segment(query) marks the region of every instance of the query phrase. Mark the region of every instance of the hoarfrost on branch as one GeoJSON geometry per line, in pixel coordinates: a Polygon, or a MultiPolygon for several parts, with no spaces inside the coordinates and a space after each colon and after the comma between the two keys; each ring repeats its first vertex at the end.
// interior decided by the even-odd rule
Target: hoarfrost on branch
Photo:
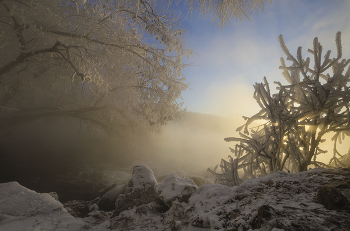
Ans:
{"type": "Polygon", "coordinates": [[[0,0],[0,54],[0,127],[48,117],[76,118],[90,125],[104,130],[109,133],[123,133],[132,126],[157,127],[167,123],[177,111],[181,110],[180,93],[188,87],[181,71],[186,65],[182,60],[183,56],[191,55],[191,50],[184,48],[183,37],[186,32],[178,22],[178,15],[168,10],[166,5],[154,1],[132,0],[112,1],[52,0],[48,1],[38,0],[21,1],[0,0]]]}
{"type": "Polygon", "coordinates": [[[343,161],[350,153],[342,154],[337,150],[337,142],[341,142],[346,136],[350,136],[350,90],[349,86],[350,78],[350,59],[342,59],[341,32],[337,32],[335,39],[337,53],[335,58],[330,58],[331,50],[327,51],[322,59],[322,47],[316,36],[313,42],[313,49],[307,50],[313,56],[314,66],[310,68],[310,58],[302,59],[302,47],[298,47],[296,59],[289,51],[281,34],[279,40],[282,49],[291,65],[287,66],[285,60],[281,57],[281,64],[279,68],[283,70],[283,75],[290,85],[283,85],[276,81],[278,93],[272,96],[266,76],[263,83],[255,83],[254,98],[262,109],[252,117],[243,117],[247,122],[236,130],[240,132],[240,138],[232,137],[224,138],[228,142],[236,142],[235,148],[229,148],[234,155],[235,159],[229,156],[230,161],[222,160],[220,166],[223,173],[218,173],[209,169],[217,178],[219,182],[230,185],[238,185],[241,181],[238,174],[238,170],[242,169],[244,173],[244,178],[260,176],[280,171],[298,172],[307,170],[309,165],[325,167],[345,167],[343,161]],[[334,142],[333,155],[328,165],[318,161],[316,157],[328,151],[320,149],[319,145],[325,141],[324,136],[327,132],[334,134],[332,140],[334,142]],[[266,122],[256,127],[250,127],[253,122],[261,119],[266,122]],[[333,70],[332,76],[325,72],[329,69],[333,70]]]}

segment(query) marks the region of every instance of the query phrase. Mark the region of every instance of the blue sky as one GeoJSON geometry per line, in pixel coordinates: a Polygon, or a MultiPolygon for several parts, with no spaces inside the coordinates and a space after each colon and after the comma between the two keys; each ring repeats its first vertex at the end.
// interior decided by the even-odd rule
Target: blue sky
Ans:
{"type": "MultiPolygon", "coordinates": [[[[282,34],[289,50],[294,56],[298,46],[303,46],[303,57],[310,56],[307,49],[312,47],[313,38],[317,36],[325,51],[332,50],[331,57],[335,57],[336,53],[334,38],[337,31],[342,31],[343,58],[350,58],[350,0],[274,0],[271,5],[269,3],[265,5],[264,12],[260,11],[248,20],[236,23],[234,18],[222,31],[217,26],[217,22],[211,23],[211,19],[205,18],[194,12],[184,20],[184,24],[188,31],[186,45],[198,53],[186,62],[194,62],[197,66],[188,67],[183,70],[186,80],[190,85],[191,90],[184,91],[182,95],[184,106],[190,111],[212,114],[233,118],[239,118],[243,115],[250,116],[260,110],[252,97],[254,90],[253,86],[255,82],[262,82],[264,76],[266,76],[272,88],[276,89],[273,81],[285,82],[281,72],[278,68],[280,64],[280,57],[285,57],[279,46],[278,36],[282,34]]],[[[188,8],[181,1],[177,7],[184,10],[182,14],[186,16],[188,8]]]]}

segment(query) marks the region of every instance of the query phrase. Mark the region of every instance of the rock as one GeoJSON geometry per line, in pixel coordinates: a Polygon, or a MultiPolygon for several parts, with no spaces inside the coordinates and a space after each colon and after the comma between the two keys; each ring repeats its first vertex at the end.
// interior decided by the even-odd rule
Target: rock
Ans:
{"type": "Polygon", "coordinates": [[[101,198],[98,202],[97,204],[100,210],[107,212],[111,211],[115,209],[115,201],[111,201],[111,200],[105,197],[101,197],[101,198]]]}
{"type": "MultiPolygon", "coordinates": [[[[201,176],[194,176],[188,177],[187,175],[187,178],[191,179],[198,187],[205,184],[209,184],[214,183],[201,176]]],[[[163,175],[165,176],[161,176],[157,178],[158,183],[159,182],[162,182],[164,179],[168,177],[168,175],[163,175]]]]}
{"type": "Polygon", "coordinates": [[[247,197],[249,195],[245,194],[240,194],[236,195],[235,199],[239,201],[240,201],[247,197]]]}
{"type": "Polygon", "coordinates": [[[149,203],[158,199],[159,201],[159,198],[156,192],[157,181],[152,170],[148,166],[144,165],[136,165],[133,169],[132,177],[127,184],[124,194],[120,194],[117,198],[115,202],[115,210],[112,216],[112,218],[119,215],[122,211],[133,208],[135,206],[149,203]]]}
{"type": "Polygon", "coordinates": [[[90,212],[87,217],[86,217],[82,220],[92,226],[95,226],[105,222],[109,220],[109,218],[110,214],[103,211],[97,210],[93,210],[95,211],[90,212]]]}
{"type": "Polygon", "coordinates": [[[123,211],[116,217],[110,220],[110,224],[109,229],[119,231],[154,230],[168,230],[169,224],[166,229],[159,229],[159,226],[162,225],[162,221],[164,220],[163,216],[164,212],[168,209],[166,205],[158,203],[154,201],[147,204],[143,204],[138,206],[133,207],[132,209],[123,211]]]}
{"type": "Polygon", "coordinates": [[[164,214],[164,218],[163,223],[168,224],[170,224],[170,230],[175,231],[177,231],[182,230],[183,226],[182,221],[186,220],[186,214],[187,204],[183,202],[181,203],[177,200],[172,203],[172,207],[167,211],[164,214]]]}
{"type": "Polygon", "coordinates": [[[172,206],[172,202],[176,200],[176,199],[180,202],[187,202],[190,197],[196,190],[198,188],[196,184],[190,179],[178,176],[177,174],[171,174],[158,185],[158,191],[159,197],[164,203],[170,207],[172,206]]]}
{"type": "Polygon", "coordinates": [[[118,196],[125,193],[126,185],[127,184],[122,184],[124,185],[118,185],[113,188],[104,194],[98,202],[97,205],[98,205],[100,210],[108,212],[114,210],[115,208],[115,202],[118,196]]]}
{"type": "Polygon", "coordinates": [[[97,200],[90,201],[74,200],[64,203],[64,206],[71,215],[77,218],[82,218],[87,217],[89,213],[95,210],[98,210],[98,207],[96,203],[99,198],[95,199],[97,200]]]}
{"type": "Polygon", "coordinates": [[[48,193],[48,194],[53,197],[56,201],[59,201],[59,198],[57,193],[55,192],[52,192],[48,193]]]}
{"type": "Polygon", "coordinates": [[[324,205],[327,209],[337,209],[342,207],[345,205],[349,204],[349,200],[336,188],[332,186],[326,185],[320,188],[317,194],[317,202],[324,205]]]}
{"type": "Polygon", "coordinates": [[[192,221],[191,225],[198,228],[205,229],[211,228],[211,225],[209,220],[206,216],[205,218],[199,217],[197,217],[192,221]]]}
{"type": "Polygon", "coordinates": [[[268,226],[264,224],[267,223],[275,213],[275,209],[272,207],[268,205],[264,205],[260,207],[259,206],[258,212],[256,217],[252,223],[253,230],[254,229],[259,229],[263,226],[268,226]]]}
{"type": "Polygon", "coordinates": [[[26,188],[17,183],[18,182],[0,183],[0,213],[2,214],[14,216],[34,216],[38,214],[46,214],[50,213],[54,211],[65,211],[62,204],[53,198],[47,193],[43,193],[39,194],[32,190],[26,188]]]}
{"type": "Polygon", "coordinates": [[[193,181],[198,187],[205,184],[209,184],[210,182],[207,181],[204,177],[200,176],[196,176],[192,177],[189,177],[189,179],[193,180],[193,181]]]}
{"type": "Polygon", "coordinates": [[[104,194],[102,197],[107,198],[112,201],[115,201],[120,194],[124,194],[126,189],[126,184],[121,184],[123,185],[118,185],[113,188],[104,194]]]}

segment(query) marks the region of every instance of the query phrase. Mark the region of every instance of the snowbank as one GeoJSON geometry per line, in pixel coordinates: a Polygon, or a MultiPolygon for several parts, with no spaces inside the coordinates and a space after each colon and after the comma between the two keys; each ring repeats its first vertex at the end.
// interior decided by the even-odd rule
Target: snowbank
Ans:
{"type": "Polygon", "coordinates": [[[131,207],[120,211],[115,217],[111,218],[112,213],[95,210],[82,219],[77,219],[68,214],[60,203],[47,194],[40,194],[21,186],[15,182],[0,184],[0,231],[34,231],[52,230],[63,231],[94,230],[104,231],[109,230],[132,231],[152,230],[193,231],[207,231],[211,230],[230,231],[272,231],[316,230],[320,231],[343,230],[350,230],[350,169],[337,169],[333,170],[321,169],[315,169],[307,172],[295,173],[278,172],[261,178],[245,180],[241,185],[232,187],[216,184],[201,185],[197,189],[191,180],[172,174],[160,184],[157,183],[150,169],[146,166],[137,165],[134,169],[133,177],[129,182],[125,193],[119,195],[135,202],[131,207]],[[145,201],[140,204],[139,196],[147,197],[147,193],[139,195],[141,188],[151,193],[151,197],[159,196],[151,202],[145,201]],[[184,195],[190,195],[188,200],[180,200],[184,195]],[[340,194],[342,203],[336,199],[340,194]],[[163,205],[170,200],[172,204],[163,205]]]}
{"type": "Polygon", "coordinates": [[[47,214],[56,211],[64,211],[63,205],[48,194],[39,194],[22,186],[16,182],[10,182],[8,183],[0,184],[0,213],[13,216],[33,216],[39,214],[47,214]]]}
{"type": "Polygon", "coordinates": [[[85,222],[78,220],[69,214],[67,212],[63,205],[48,194],[44,193],[37,193],[22,186],[18,182],[0,183],[0,231],[49,231],[53,230],[62,231],[79,231],[90,228],[85,222]]]}
{"type": "Polygon", "coordinates": [[[307,172],[293,173],[280,172],[256,179],[248,179],[239,186],[230,187],[217,184],[202,185],[192,194],[187,203],[175,200],[169,210],[165,212],[157,209],[154,203],[138,206],[123,212],[113,220],[116,225],[116,230],[130,231],[135,230],[175,230],[179,231],[212,230],[228,231],[243,230],[275,231],[314,230],[322,231],[339,230],[349,230],[350,224],[350,210],[348,206],[332,210],[327,209],[321,202],[316,200],[319,189],[325,185],[331,185],[337,182],[337,190],[350,199],[350,170],[335,169],[337,170],[315,169],[307,172]]]}

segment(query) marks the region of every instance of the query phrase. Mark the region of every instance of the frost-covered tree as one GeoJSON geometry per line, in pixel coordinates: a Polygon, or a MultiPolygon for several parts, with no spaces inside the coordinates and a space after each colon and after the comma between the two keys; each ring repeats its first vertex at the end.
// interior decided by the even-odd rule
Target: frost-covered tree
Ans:
{"type": "MultiPolygon", "coordinates": [[[[76,118],[89,124],[101,128],[110,133],[121,132],[133,126],[159,127],[171,120],[175,112],[180,110],[181,104],[177,102],[181,93],[187,86],[180,71],[187,65],[182,62],[183,56],[191,55],[191,50],[184,48],[183,37],[185,33],[180,24],[179,15],[169,9],[172,1],[138,0],[98,0],[0,0],[0,128],[23,122],[49,117],[76,118]]],[[[215,12],[220,21],[221,26],[232,17],[238,18],[247,17],[252,11],[263,7],[266,0],[224,1],[196,1],[186,1],[191,9],[199,9],[203,14],[215,12]]]]}
{"type": "Polygon", "coordinates": [[[178,16],[168,9],[168,5],[154,0],[122,0],[118,1],[106,0],[96,1],[90,0],[0,0],[0,129],[13,124],[49,117],[63,117],[76,118],[89,124],[101,128],[110,133],[121,132],[124,128],[134,126],[158,126],[167,123],[180,108],[181,104],[177,102],[181,92],[188,87],[180,70],[187,65],[182,62],[183,55],[191,55],[191,50],[184,48],[183,37],[185,32],[178,23],[178,16]]]}
{"type": "Polygon", "coordinates": [[[229,0],[231,1],[223,0],[184,0],[189,4],[191,12],[193,10],[199,11],[204,17],[214,14],[213,22],[218,20],[218,25],[222,28],[229,22],[232,17],[236,19],[237,22],[238,18],[241,22],[245,18],[250,20],[250,16],[255,12],[257,13],[260,9],[263,10],[264,6],[267,2],[272,2],[272,0],[229,0]]]}
{"type": "Polygon", "coordinates": [[[287,66],[282,57],[280,67],[283,71],[283,75],[289,84],[283,85],[276,81],[278,93],[272,96],[266,77],[263,83],[255,83],[254,98],[262,109],[252,117],[243,117],[247,122],[236,130],[240,131],[240,137],[229,137],[224,140],[228,142],[234,141],[238,143],[231,150],[236,159],[230,157],[230,161],[221,160],[222,175],[209,169],[221,182],[236,185],[241,182],[237,171],[242,168],[246,177],[254,177],[271,173],[282,170],[293,172],[306,171],[309,165],[321,166],[325,167],[330,166],[346,166],[339,160],[343,156],[337,149],[337,142],[341,142],[346,136],[350,136],[350,67],[346,67],[350,64],[350,59],[342,59],[341,33],[337,32],[335,40],[337,51],[337,58],[330,58],[331,50],[327,51],[322,60],[322,47],[316,36],[313,42],[313,48],[307,51],[313,55],[313,67],[310,66],[310,58],[302,59],[302,47],[298,47],[296,58],[291,54],[285,44],[281,34],[279,38],[281,47],[291,65],[287,66]],[[317,156],[328,151],[320,149],[319,145],[325,141],[324,136],[328,133],[334,134],[332,139],[334,143],[333,156],[328,165],[317,161],[317,156]],[[266,122],[250,129],[251,124],[259,119],[266,122]],[[327,71],[334,72],[331,76],[327,71]]]}

